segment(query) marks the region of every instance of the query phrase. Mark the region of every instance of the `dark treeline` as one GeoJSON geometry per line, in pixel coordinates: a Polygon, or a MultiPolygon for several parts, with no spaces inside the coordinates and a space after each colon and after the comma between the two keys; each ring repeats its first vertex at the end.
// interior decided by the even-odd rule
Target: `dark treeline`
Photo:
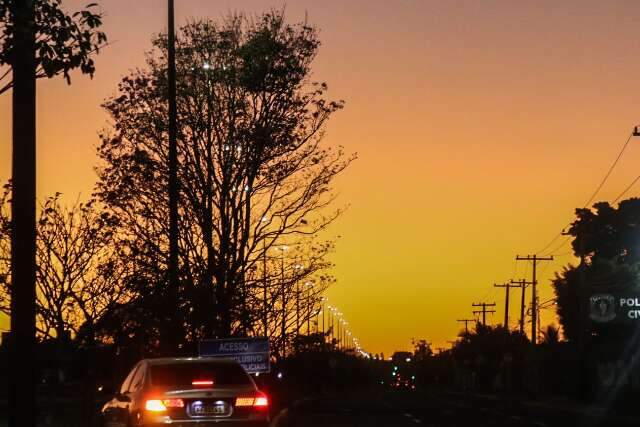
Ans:
{"type": "Polygon", "coordinates": [[[555,309],[561,327],[550,325],[539,331],[538,343],[534,348],[528,336],[517,331],[504,329],[503,325],[491,326],[478,323],[467,331],[462,331],[449,349],[433,354],[427,342],[416,343],[416,353],[427,354],[416,365],[420,385],[428,387],[437,386],[452,390],[491,393],[505,393],[516,396],[561,396],[604,405],[631,408],[640,394],[640,372],[638,342],[640,335],[640,325],[634,316],[640,302],[640,199],[631,198],[613,206],[605,202],[597,203],[591,208],[576,209],[576,218],[567,230],[573,253],[579,262],[566,264],[550,282],[556,296],[546,307],[555,309]]]}

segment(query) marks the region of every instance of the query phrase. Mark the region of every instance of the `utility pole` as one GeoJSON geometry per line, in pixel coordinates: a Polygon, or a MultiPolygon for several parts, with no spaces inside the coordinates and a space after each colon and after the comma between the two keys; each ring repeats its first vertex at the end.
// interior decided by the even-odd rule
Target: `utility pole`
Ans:
{"type": "Polygon", "coordinates": [[[475,307],[481,307],[483,308],[479,311],[475,311],[472,313],[477,314],[482,314],[482,322],[483,326],[486,326],[486,314],[489,313],[495,313],[495,310],[487,310],[487,307],[494,307],[497,305],[494,303],[486,303],[482,302],[484,303],[473,303],[472,306],[475,307]]]}
{"type": "Polygon", "coordinates": [[[12,128],[12,186],[11,223],[11,332],[9,344],[9,365],[8,422],[9,427],[34,427],[36,423],[35,357],[36,311],[36,92],[36,39],[35,16],[36,1],[32,0],[8,2],[14,21],[14,35],[13,54],[10,61],[13,73],[12,106],[13,111],[12,128]]]}
{"type": "Polygon", "coordinates": [[[497,284],[494,284],[494,287],[499,288],[505,288],[505,304],[504,325],[505,329],[509,332],[509,314],[510,292],[511,288],[517,288],[520,286],[510,283],[506,283],[501,285],[497,284]]]}
{"type": "Polygon", "coordinates": [[[465,333],[468,334],[469,332],[468,325],[469,323],[473,323],[477,320],[473,319],[458,319],[457,322],[466,324],[465,325],[465,333]]]}
{"type": "Polygon", "coordinates": [[[525,334],[524,324],[525,320],[525,296],[527,284],[528,285],[532,284],[532,282],[528,282],[524,279],[517,281],[511,279],[511,284],[519,285],[514,287],[518,287],[521,288],[521,299],[520,314],[519,329],[521,334],[525,334]]]}
{"type": "Polygon", "coordinates": [[[537,320],[538,316],[537,297],[537,264],[542,261],[551,261],[554,259],[552,255],[547,257],[534,255],[533,256],[529,255],[525,257],[518,256],[516,257],[516,261],[531,261],[533,266],[532,271],[532,322],[531,343],[535,346],[537,342],[537,320]]]}

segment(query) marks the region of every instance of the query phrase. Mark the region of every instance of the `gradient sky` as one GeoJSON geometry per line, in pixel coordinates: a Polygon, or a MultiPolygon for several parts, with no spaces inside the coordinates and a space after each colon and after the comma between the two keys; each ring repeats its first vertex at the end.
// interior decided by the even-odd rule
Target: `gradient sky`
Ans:
{"type": "MultiPolygon", "coordinates": [[[[598,184],[634,125],[640,123],[637,111],[640,98],[640,1],[600,1],[358,0],[289,1],[285,7],[290,21],[308,20],[320,28],[323,45],[314,67],[314,78],[329,82],[330,96],[347,100],[347,106],[330,122],[326,141],[359,153],[359,159],[336,183],[341,202],[352,206],[330,231],[340,237],[334,258],[338,282],[327,295],[343,311],[366,350],[388,354],[410,346],[411,337],[425,338],[442,347],[461,329],[454,319],[471,316],[471,302],[498,302],[497,322],[502,319],[503,293],[490,287],[495,282],[530,274],[530,267],[514,265],[514,255],[537,252],[571,219],[574,207],[582,206],[598,184]]],[[[42,196],[58,191],[71,198],[90,194],[95,178],[97,132],[107,121],[98,104],[114,92],[119,79],[130,69],[143,65],[143,53],[150,48],[150,36],[165,26],[164,0],[102,0],[106,31],[113,44],[97,57],[97,73],[93,81],[75,74],[70,88],[60,79],[38,82],[38,192],[42,196]]],[[[231,11],[258,13],[284,4],[274,0],[176,0],[178,24],[192,17],[219,17],[231,11]]],[[[640,171],[640,139],[633,143],[598,199],[613,199],[640,171]]],[[[10,176],[10,94],[0,95],[0,181],[10,176]]],[[[551,296],[548,278],[570,259],[566,246],[555,251],[565,256],[542,267],[541,298],[551,296]]],[[[89,1],[64,0],[70,11],[89,1]]],[[[553,314],[546,312],[543,323],[554,322],[553,314]]],[[[0,328],[7,328],[6,319],[0,319],[0,328]]]]}

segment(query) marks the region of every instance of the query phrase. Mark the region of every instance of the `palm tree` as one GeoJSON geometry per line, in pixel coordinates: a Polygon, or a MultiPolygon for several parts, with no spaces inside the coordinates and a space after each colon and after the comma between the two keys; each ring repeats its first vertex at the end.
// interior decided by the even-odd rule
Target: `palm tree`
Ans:
{"type": "Polygon", "coordinates": [[[555,346],[559,344],[560,340],[560,335],[559,328],[554,325],[548,325],[545,330],[542,331],[543,341],[542,339],[542,344],[550,346],[555,346]]]}

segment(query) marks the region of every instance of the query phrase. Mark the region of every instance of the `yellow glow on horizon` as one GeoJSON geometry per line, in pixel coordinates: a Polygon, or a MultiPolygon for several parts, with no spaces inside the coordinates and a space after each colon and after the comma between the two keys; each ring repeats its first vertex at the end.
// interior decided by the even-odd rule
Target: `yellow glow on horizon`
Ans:
{"type": "MultiPolygon", "coordinates": [[[[359,154],[359,158],[336,182],[340,203],[350,208],[327,232],[327,237],[338,236],[334,273],[339,281],[326,295],[343,312],[364,350],[372,354],[410,348],[412,338],[427,340],[443,348],[462,328],[456,319],[470,317],[473,302],[497,302],[497,313],[489,318],[494,324],[502,321],[503,291],[491,287],[494,282],[532,277],[525,263],[515,265],[514,256],[535,253],[566,225],[598,183],[632,128],[640,122],[635,86],[640,70],[636,41],[640,39],[640,3],[626,1],[511,2],[504,0],[483,2],[401,1],[297,1],[286,8],[290,20],[308,19],[320,28],[323,43],[314,68],[314,78],[328,81],[331,97],[347,100],[346,107],[330,122],[326,142],[359,154]]],[[[97,73],[93,80],[74,74],[69,88],[62,79],[38,82],[38,191],[41,196],[60,191],[70,198],[90,195],[95,178],[97,132],[108,123],[99,103],[115,92],[119,77],[143,63],[151,34],[164,28],[164,13],[153,0],[102,2],[108,37],[115,43],[96,57],[97,73]]],[[[256,14],[283,3],[258,0],[176,2],[178,23],[197,16],[218,17],[236,9],[256,14]]],[[[635,140],[598,199],[614,198],[636,175],[640,161],[640,142],[635,140]]],[[[10,177],[10,95],[0,96],[0,181],[10,177]]],[[[573,258],[564,245],[556,262],[540,266],[540,299],[551,298],[549,279],[573,258]]],[[[80,0],[64,0],[70,10],[86,4],[80,0]]],[[[544,311],[542,326],[555,320],[551,311],[544,311]]],[[[0,329],[7,329],[7,318],[0,317],[0,329]]],[[[510,318],[517,321],[515,303],[510,318]]]]}

